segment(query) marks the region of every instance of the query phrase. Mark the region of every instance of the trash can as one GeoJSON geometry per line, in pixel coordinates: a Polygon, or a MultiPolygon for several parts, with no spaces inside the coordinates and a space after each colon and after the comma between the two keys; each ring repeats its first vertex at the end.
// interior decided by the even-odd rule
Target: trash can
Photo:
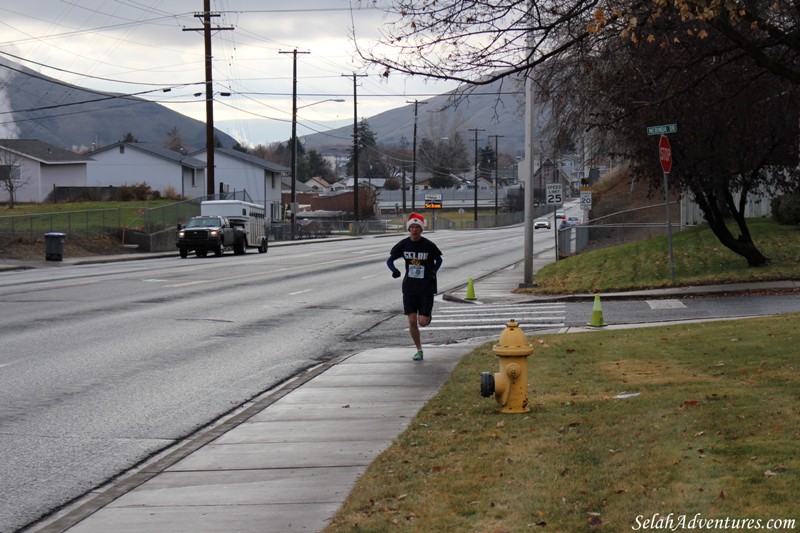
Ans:
{"type": "Polygon", "coordinates": [[[49,232],[44,235],[45,239],[45,259],[49,261],[61,261],[63,257],[66,234],[55,232],[49,232]]]}

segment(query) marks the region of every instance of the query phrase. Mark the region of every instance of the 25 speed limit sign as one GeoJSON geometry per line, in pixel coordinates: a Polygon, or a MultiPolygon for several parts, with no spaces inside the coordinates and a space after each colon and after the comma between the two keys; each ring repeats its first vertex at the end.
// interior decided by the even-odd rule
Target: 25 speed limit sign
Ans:
{"type": "Polygon", "coordinates": [[[546,184],[545,190],[546,194],[546,205],[558,205],[563,204],[562,185],[559,183],[555,183],[551,184],[546,184]]]}

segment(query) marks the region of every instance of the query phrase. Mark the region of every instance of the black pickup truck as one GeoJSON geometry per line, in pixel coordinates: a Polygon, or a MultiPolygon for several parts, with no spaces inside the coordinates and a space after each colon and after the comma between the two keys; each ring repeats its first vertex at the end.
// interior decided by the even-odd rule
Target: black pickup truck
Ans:
{"type": "Polygon", "coordinates": [[[227,217],[219,216],[197,216],[191,218],[186,225],[178,230],[176,245],[182,258],[186,258],[191,250],[199,257],[205,257],[209,252],[213,252],[216,256],[221,256],[227,248],[232,248],[236,255],[245,253],[247,244],[247,235],[244,226],[231,224],[227,217]]]}

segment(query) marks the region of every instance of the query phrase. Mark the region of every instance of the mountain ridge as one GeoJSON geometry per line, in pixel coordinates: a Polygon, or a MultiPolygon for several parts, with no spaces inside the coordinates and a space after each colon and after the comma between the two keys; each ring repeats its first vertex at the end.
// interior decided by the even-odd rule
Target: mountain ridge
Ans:
{"type": "MultiPolygon", "coordinates": [[[[51,78],[5,58],[0,58],[0,137],[35,139],[63,148],[73,150],[104,146],[119,141],[128,133],[132,133],[139,141],[160,145],[170,130],[176,127],[192,150],[203,148],[206,140],[205,122],[196,120],[169,109],[163,105],[133,96],[87,89],[51,78]]],[[[216,128],[216,135],[224,147],[231,147],[237,140],[216,128]]]]}
{"type": "MultiPolygon", "coordinates": [[[[79,151],[102,147],[119,141],[128,133],[132,133],[139,141],[161,146],[170,129],[177,128],[192,151],[206,147],[205,122],[190,118],[157,103],[133,96],[87,89],[51,78],[8,59],[0,57],[0,138],[36,139],[62,148],[79,151]]],[[[449,137],[458,132],[470,148],[474,138],[473,130],[478,130],[478,144],[482,147],[497,141],[499,151],[514,156],[523,156],[525,143],[523,95],[517,80],[502,80],[486,86],[463,87],[447,93],[418,101],[417,139],[449,137]]],[[[407,104],[366,118],[380,146],[411,146],[413,141],[414,117],[414,103],[407,104]]],[[[300,137],[306,148],[326,153],[349,151],[352,145],[352,124],[300,137]]],[[[220,129],[218,120],[215,134],[224,147],[231,147],[240,141],[220,129]]],[[[541,129],[536,125],[534,134],[541,129]]]]}

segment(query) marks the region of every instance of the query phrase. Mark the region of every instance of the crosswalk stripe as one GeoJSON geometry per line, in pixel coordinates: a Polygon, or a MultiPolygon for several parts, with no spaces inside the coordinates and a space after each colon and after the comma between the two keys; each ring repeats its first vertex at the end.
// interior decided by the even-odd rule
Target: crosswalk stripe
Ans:
{"type": "Polygon", "coordinates": [[[436,330],[440,331],[469,330],[502,330],[511,319],[517,321],[522,329],[545,328],[557,328],[565,326],[566,305],[562,303],[535,303],[533,304],[504,304],[475,306],[471,307],[459,306],[436,307],[431,325],[425,327],[426,331],[436,330]]]}
{"type": "MultiPolygon", "coordinates": [[[[435,317],[432,319],[437,323],[464,323],[489,322],[498,323],[498,321],[502,321],[504,323],[509,321],[510,319],[502,317],[475,318],[463,319],[439,318],[435,317]]],[[[552,320],[558,320],[563,319],[563,315],[561,316],[542,316],[536,318],[543,320],[547,319],[552,320]]],[[[517,322],[521,322],[518,319],[517,322]]]]}
{"type": "MultiPolygon", "coordinates": [[[[501,330],[506,327],[506,323],[495,323],[497,324],[483,325],[445,326],[440,327],[436,326],[427,326],[424,331],[439,330],[473,330],[486,329],[501,330]]],[[[536,328],[556,328],[565,327],[565,322],[554,322],[552,323],[520,323],[519,326],[522,330],[536,328]]]]}

